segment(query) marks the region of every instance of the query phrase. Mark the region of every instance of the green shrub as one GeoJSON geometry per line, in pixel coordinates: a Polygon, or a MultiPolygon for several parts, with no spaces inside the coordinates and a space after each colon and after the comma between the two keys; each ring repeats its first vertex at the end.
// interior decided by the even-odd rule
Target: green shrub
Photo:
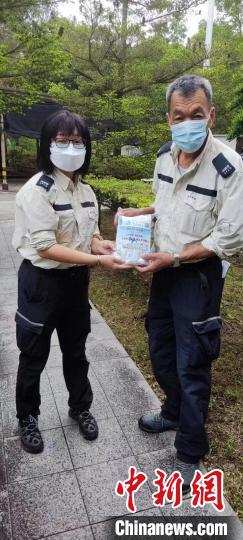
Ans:
{"type": "Polygon", "coordinates": [[[30,139],[23,137],[13,138],[7,137],[7,158],[9,167],[13,168],[19,171],[27,169],[36,170],[36,157],[37,152],[36,147],[36,140],[30,139]]]}
{"type": "Polygon", "coordinates": [[[154,196],[152,192],[152,184],[149,182],[147,183],[140,180],[121,180],[112,177],[100,178],[100,179],[89,174],[85,179],[93,188],[96,194],[99,204],[103,204],[114,210],[115,210],[119,207],[141,207],[150,206],[154,200],[154,196]]]}
{"type": "Polygon", "coordinates": [[[91,172],[98,176],[105,176],[110,175],[116,178],[125,179],[133,179],[148,178],[152,177],[154,168],[155,160],[154,155],[151,157],[126,157],[121,156],[101,159],[99,156],[93,155],[91,163],[91,172]]]}

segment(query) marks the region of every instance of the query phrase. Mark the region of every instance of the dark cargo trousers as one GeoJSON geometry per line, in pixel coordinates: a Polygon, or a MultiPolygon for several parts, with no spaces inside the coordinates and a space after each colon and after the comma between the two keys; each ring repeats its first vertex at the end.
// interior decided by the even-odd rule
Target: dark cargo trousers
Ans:
{"type": "Polygon", "coordinates": [[[81,410],[89,409],[92,402],[93,395],[88,376],[88,369],[89,365],[85,353],[85,345],[87,336],[90,331],[90,309],[88,299],[89,271],[87,266],[71,268],[63,270],[42,269],[34,266],[29,261],[24,260],[19,268],[18,279],[18,308],[16,314],[16,328],[17,344],[20,351],[16,390],[16,397],[17,417],[20,419],[29,414],[38,415],[41,401],[40,394],[40,377],[49,356],[51,335],[56,328],[63,359],[63,371],[66,384],[69,394],[69,406],[74,409],[81,410]]]}
{"type": "Polygon", "coordinates": [[[219,356],[221,320],[219,313],[224,280],[222,278],[222,263],[216,256],[201,262],[186,264],[176,268],[170,268],[159,271],[153,275],[148,314],[146,325],[149,336],[150,353],[153,370],[157,381],[166,394],[166,398],[162,407],[162,415],[168,419],[177,420],[180,425],[176,435],[175,444],[178,458],[189,463],[195,463],[208,452],[208,439],[204,424],[207,416],[211,387],[211,362],[219,356]]]}

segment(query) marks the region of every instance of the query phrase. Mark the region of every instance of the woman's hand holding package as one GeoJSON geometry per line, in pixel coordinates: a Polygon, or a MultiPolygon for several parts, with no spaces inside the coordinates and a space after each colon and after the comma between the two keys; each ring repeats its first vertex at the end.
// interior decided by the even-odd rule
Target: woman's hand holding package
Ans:
{"type": "Polygon", "coordinates": [[[115,249],[115,243],[114,241],[106,240],[102,240],[95,237],[94,237],[91,244],[91,250],[93,254],[102,255],[111,255],[114,253],[115,249]]]}
{"type": "Polygon", "coordinates": [[[99,261],[102,267],[112,270],[125,270],[133,267],[134,266],[125,263],[120,259],[115,257],[112,255],[101,255],[99,261]]]}

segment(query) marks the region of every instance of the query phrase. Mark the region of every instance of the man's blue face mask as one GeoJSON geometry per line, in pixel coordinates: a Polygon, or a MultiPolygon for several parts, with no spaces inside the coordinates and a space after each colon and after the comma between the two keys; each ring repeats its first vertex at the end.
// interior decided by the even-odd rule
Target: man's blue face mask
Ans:
{"type": "Polygon", "coordinates": [[[207,129],[208,119],[204,119],[200,120],[189,120],[175,124],[171,124],[172,139],[178,148],[187,153],[192,153],[197,151],[203,144],[206,138],[207,134],[207,129]]]}

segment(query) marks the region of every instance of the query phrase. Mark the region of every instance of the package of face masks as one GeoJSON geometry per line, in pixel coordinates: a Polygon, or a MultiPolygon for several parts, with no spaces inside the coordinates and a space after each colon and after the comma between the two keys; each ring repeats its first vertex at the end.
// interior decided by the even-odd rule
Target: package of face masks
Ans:
{"type": "Polygon", "coordinates": [[[148,264],[142,257],[142,255],[151,251],[151,215],[131,217],[128,217],[120,215],[118,218],[118,222],[116,240],[116,248],[115,257],[118,257],[128,264],[141,265],[148,264]]]}

